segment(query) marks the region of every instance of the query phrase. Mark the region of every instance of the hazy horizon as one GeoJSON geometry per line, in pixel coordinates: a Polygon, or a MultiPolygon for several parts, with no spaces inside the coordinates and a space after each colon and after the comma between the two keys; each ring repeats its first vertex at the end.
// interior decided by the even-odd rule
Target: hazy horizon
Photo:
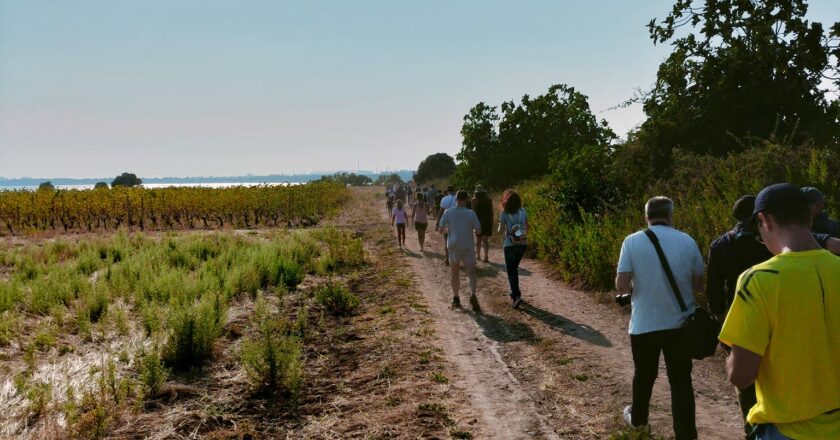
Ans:
{"type": "MultiPolygon", "coordinates": [[[[114,175],[127,170],[144,177],[213,176],[326,173],[330,170],[414,169],[429,154],[444,152],[454,156],[460,147],[462,116],[480,100],[492,105],[546,92],[551,84],[567,83],[588,96],[593,112],[622,136],[645,118],[640,105],[606,111],[653,83],[658,65],[671,49],[668,45],[653,46],[645,26],[654,17],[661,19],[671,10],[673,0],[576,2],[543,0],[524,2],[483,1],[443,2],[287,2],[258,1],[242,4],[213,0],[198,2],[119,2],[86,0],[70,2],[0,2],[0,176],[85,178],[114,175]]],[[[821,0],[811,2],[808,18],[828,24],[840,19],[840,2],[821,0]]]]}

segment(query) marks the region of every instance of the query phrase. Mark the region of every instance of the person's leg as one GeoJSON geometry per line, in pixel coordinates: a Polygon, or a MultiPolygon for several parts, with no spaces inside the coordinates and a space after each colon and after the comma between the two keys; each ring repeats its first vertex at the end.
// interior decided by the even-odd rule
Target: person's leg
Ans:
{"type": "Polygon", "coordinates": [[[692,440],[697,438],[695,411],[695,401],[693,390],[691,374],[692,370],[692,361],[684,345],[684,329],[663,331],[663,351],[671,392],[672,415],[675,435],[676,440],[692,440]]]}
{"type": "Polygon", "coordinates": [[[472,296],[476,296],[477,282],[477,278],[475,268],[475,261],[464,260],[465,271],[468,279],[470,291],[472,296]]]}
{"type": "Polygon", "coordinates": [[[661,350],[661,338],[658,331],[639,335],[630,335],[631,345],[634,367],[634,373],[632,391],[632,405],[631,418],[634,426],[648,425],[649,407],[653,387],[658,374],[659,359],[661,350]]]}
{"type": "Polygon", "coordinates": [[[459,264],[455,263],[456,264],[451,264],[450,268],[451,280],[451,286],[453,294],[453,300],[459,297],[460,281],[459,272],[460,268],[459,264]]]}
{"type": "Polygon", "coordinates": [[[448,265],[450,264],[449,252],[448,245],[448,234],[443,234],[444,240],[445,261],[445,264],[448,265]]]}
{"type": "Polygon", "coordinates": [[[514,257],[515,251],[511,245],[503,248],[506,271],[509,283],[511,298],[515,299],[518,288],[518,269],[514,265],[515,258],[514,257]]]}
{"type": "Polygon", "coordinates": [[[477,237],[476,243],[475,244],[476,258],[479,259],[480,259],[481,250],[482,246],[482,242],[481,237],[477,237]]]}
{"type": "Polygon", "coordinates": [[[484,242],[484,261],[487,262],[489,261],[488,255],[489,251],[489,236],[482,236],[480,240],[484,242]]]}

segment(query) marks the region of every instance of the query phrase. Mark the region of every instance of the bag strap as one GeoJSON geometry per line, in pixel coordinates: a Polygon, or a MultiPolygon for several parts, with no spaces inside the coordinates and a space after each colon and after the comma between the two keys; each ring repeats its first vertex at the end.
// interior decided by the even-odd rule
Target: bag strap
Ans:
{"type": "Polygon", "coordinates": [[[667,260],[661,247],[658,239],[655,233],[651,229],[646,229],[645,233],[653,244],[672,289],[682,312],[686,312],[687,308],[682,297],[677,284],[667,260]]]}

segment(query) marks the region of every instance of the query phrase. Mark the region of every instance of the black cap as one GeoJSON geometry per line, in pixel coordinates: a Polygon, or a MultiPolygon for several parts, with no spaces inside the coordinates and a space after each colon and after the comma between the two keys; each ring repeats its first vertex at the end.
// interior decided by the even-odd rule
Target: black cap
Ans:
{"type": "Polygon", "coordinates": [[[772,215],[777,215],[780,213],[790,211],[808,211],[809,207],[808,201],[804,193],[796,186],[786,183],[779,183],[768,186],[758,193],[755,199],[753,213],[748,222],[745,229],[757,234],[757,213],[762,212],[772,215]]]}
{"type": "Polygon", "coordinates": [[[752,195],[745,195],[737,199],[733,206],[733,216],[740,222],[746,222],[750,217],[753,213],[756,197],[752,195]]]}
{"type": "Polygon", "coordinates": [[[801,190],[805,196],[809,204],[813,204],[819,202],[824,202],[824,196],[822,192],[818,189],[814,187],[803,187],[801,190]]]}

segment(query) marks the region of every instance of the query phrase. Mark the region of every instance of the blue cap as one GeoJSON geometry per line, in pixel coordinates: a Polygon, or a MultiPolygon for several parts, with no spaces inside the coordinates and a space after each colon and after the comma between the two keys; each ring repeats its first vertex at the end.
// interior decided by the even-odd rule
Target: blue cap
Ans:
{"type": "Polygon", "coordinates": [[[799,187],[786,183],[779,183],[768,186],[758,193],[755,199],[753,213],[746,227],[746,229],[757,234],[757,213],[762,212],[772,215],[792,211],[808,212],[809,208],[808,200],[803,192],[799,187]]]}

